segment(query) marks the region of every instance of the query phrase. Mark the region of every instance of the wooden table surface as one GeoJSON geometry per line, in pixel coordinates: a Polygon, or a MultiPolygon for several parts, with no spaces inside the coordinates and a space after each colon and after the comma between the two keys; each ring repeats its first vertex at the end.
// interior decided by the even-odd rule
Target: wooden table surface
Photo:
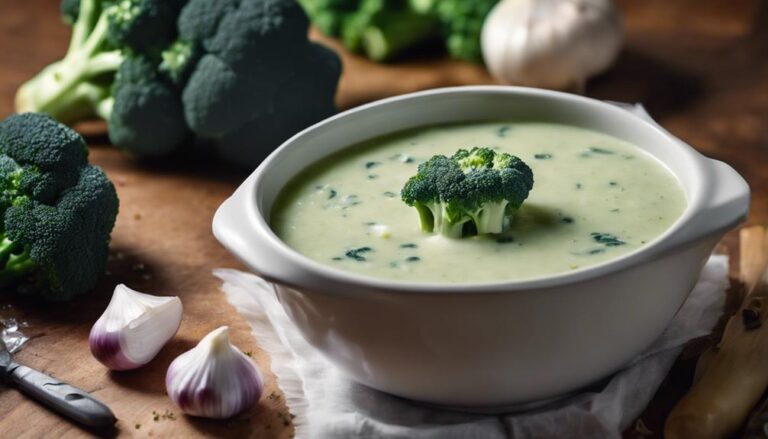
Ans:
{"type": "MultiPolygon", "coordinates": [[[[219,246],[210,233],[211,214],[247,174],[183,153],[161,162],[140,163],[107,146],[102,124],[80,126],[92,147],[90,160],[103,167],[116,184],[122,205],[113,238],[109,271],[93,293],[67,304],[51,306],[6,297],[0,301],[0,318],[16,317],[28,323],[31,340],[17,356],[20,361],[84,388],[111,405],[120,420],[113,435],[144,437],[209,435],[232,437],[292,437],[291,419],[273,375],[266,373],[267,389],[257,408],[234,420],[214,422],[183,417],[165,395],[163,377],[169,362],[218,325],[231,325],[233,343],[250,352],[265,372],[269,370],[269,359],[258,347],[243,319],[227,303],[210,271],[217,267],[243,268],[219,246]],[[90,356],[86,339],[90,327],[105,306],[117,282],[151,293],[181,296],[186,311],[178,336],[147,367],[132,372],[110,373],[90,356]]],[[[620,0],[626,18],[627,44],[615,68],[588,84],[587,94],[602,99],[644,103],[662,125],[706,154],[730,163],[748,179],[754,194],[750,223],[765,223],[768,219],[768,3],[755,0],[620,0]]],[[[11,113],[14,90],[22,81],[64,53],[69,30],[59,22],[57,0],[0,0],[0,118],[11,113]]],[[[344,55],[345,72],[337,101],[344,108],[389,95],[438,86],[491,82],[483,69],[440,59],[415,59],[390,66],[375,66],[360,58],[344,55]]],[[[4,389],[0,391],[0,437],[79,437],[90,433],[46,411],[14,390],[4,389]]],[[[681,358],[641,420],[658,438],[665,415],[690,382],[693,359],[681,358]]],[[[640,436],[639,430],[629,429],[627,437],[640,436]]],[[[725,243],[735,244],[734,234],[729,234],[725,243]]]]}

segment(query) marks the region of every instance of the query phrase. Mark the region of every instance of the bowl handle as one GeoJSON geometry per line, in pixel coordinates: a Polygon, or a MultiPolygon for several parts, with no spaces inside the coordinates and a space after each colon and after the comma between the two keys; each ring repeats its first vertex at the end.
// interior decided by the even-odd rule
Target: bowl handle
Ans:
{"type": "MultiPolygon", "coordinates": [[[[704,205],[695,213],[686,227],[666,241],[664,246],[671,249],[708,236],[722,233],[745,221],[748,214],[750,202],[750,189],[747,183],[741,175],[729,165],[721,161],[711,159],[699,154],[705,168],[705,172],[709,173],[708,184],[702,188],[705,195],[704,205]]],[[[680,143],[684,143],[661,126],[652,118],[641,104],[631,104],[619,102],[608,101],[608,103],[621,108],[655,126],[680,143]]]]}
{"type": "Polygon", "coordinates": [[[251,191],[253,176],[251,176],[228,198],[220,205],[215,214],[212,223],[212,231],[217,240],[231,253],[252,270],[256,274],[271,282],[275,282],[275,268],[279,271],[279,267],[289,267],[289,264],[284,264],[277,255],[265,255],[268,246],[253,229],[251,221],[247,197],[251,191]],[[265,264],[274,266],[265,266],[265,264]]]}
{"type": "Polygon", "coordinates": [[[701,209],[694,214],[686,226],[668,240],[667,247],[674,248],[713,235],[721,235],[745,221],[748,215],[750,202],[750,188],[742,176],[729,165],[720,161],[702,157],[705,162],[706,170],[713,176],[709,179],[709,183],[703,190],[706,198],[701,209]]]}

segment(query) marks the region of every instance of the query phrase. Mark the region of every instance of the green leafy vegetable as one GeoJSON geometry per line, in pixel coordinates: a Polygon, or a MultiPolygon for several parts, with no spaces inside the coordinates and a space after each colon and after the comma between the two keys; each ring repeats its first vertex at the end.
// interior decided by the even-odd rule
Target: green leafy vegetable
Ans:
{"type": "Polygon", "coordinates": [[[365,254],[373,251],[372,247],[362,247],[349,250],[345,252],[345,256],[356,261],[361,262],[366,260],[365,254]]]}
{"type": "Polygon", "coordinates": [[[618,246],[627,244],[626,242],[620,239],[614,235],[609,233],[604,233],[594,232],[590,234],[592,238],[595,242],[603,244],[608,247],[618,246]]]}

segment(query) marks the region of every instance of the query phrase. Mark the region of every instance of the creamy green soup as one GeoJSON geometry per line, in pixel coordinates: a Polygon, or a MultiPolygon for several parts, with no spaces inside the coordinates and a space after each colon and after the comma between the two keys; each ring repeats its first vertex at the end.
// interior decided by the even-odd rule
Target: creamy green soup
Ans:
{"type": "Polygon", "coordinates": [[[272,226],[277,235],[292,248],[316,261],[343,270],[373,277],[412,282],[485,282],[527,279],[576,270],[610,260],[638,249],[663,233],[682,213],[686,205],[685,196],[676,178],[658,161],[633,145],[604,134],[571,126],[546,123],[478,123],[421,128],[377,139],[343,150],[303,172],[285,188],[272,212],[272,226]],[[406,181],[416,173],[418,164],[437,154],[452,155],[458,148],[489,147],[518,156],[533,169],[535,183],[529,197],[503,234],[452,239],[420,231],[417,211],[400,200],[400,191],[406,181]]]}

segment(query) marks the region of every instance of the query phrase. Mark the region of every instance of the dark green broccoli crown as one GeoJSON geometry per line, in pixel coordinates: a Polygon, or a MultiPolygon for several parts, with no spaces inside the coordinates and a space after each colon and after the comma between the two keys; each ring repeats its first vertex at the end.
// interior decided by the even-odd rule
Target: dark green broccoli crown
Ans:
{"type": "Polygon", "coordinates": [[[119,87],[123,84],[129,83],[139,85],[155,83],[161,77],[156,62],[147,56],[139,55],[127,56],[120,66],[116,74],[116,82],[115,87],[119,87]]]}
{"type": "Polygon", "coordinates": [[[237,71],[217,56],[206,54],[198,62],[183,91],[182,98],[186,120],[190,128],[198,135],[209,138],[221,137],[269,110],[276,90],[275,82],[262,82],[259,77],[237,71]]]}
{"type": "Polygon", "coordinates": [[[46,171],[76,167],[87,162],[87,148],[81,136],[69,128],[42,114],[27,113],[20,115],[13,115],[2,122],[2,129],[0,133],[0,153],[8,156],[19,162],[32,163],[46,171]]]}
{"type": "MultiPolygon", "coordinates": [[[[461,149],[450,158],[440,155],[435,156],[420,165],[416,174],[407,181],[401,192],[401,198],[407,204],[418,209],[423,230],[432,231],[432,227],[449,227],[447,235],[457,237],[456,225],[472,221],[478,233],[500,233],[503,226],[503,219],[517,209],[527,197],[533,185],[533,174],[529,167],[520,159],[507,153],[497,153],[489,148],[474,148],[470,150],[461,149]]],[[[445,234],[446,230],[440,230],[445,234]]]]}
{"type": "Polygon", "coordinates": [[[20,202],[27,198],[33,198],[43,200],[50,200],[54,199],[58,192],[58,186],[66,186],[60,182],[56,180],[56,176],[52,173],[48,172],[41,172],[38,166],[32,165],[21,165],[11,158],[7,156],[0,156],[0,175],[2,179],[0,186],[2,193],[0,193],[0,216],[9,207],[20,202]]]}
{"type": "Polygon", "coordinates": [[[461,183],[465,177],[462,171],[452,159],[442,155],[436,155],[418,166],[417,174],[407,181],[401,192],[401,196],[404,202],[410,206],[418,204],[426,205],[443,201],[449,201],[458,199],[457,195],[461,190],[461,183]]]}
{"type": "Polygon", "coordinates": [[[74,123],[97,115],[108,122],[110,139],[119,147],[141,156],[164,154],[193,139],[212,146],[213,151],[241,166],[254,166],[280,143],[303,128],[335,112],[334,97],[342,65],[335,53],[310,43],[307,37],[308,19],[296,0],[60,0],[62,13],[73,26],[68,54],[19,87],[16,97],[17,110],[48,114],[65,123],[74,123]]]}
{"type": "Polygon", "coordinates": [[[179,93],[170,82],[160,75],[154,62],[144,56],[134,56],[126,59],[118,70],[112,92],[114,100],[109,119],[109,136],[112,143],[133,153],[145,156],[162,155],[174,150],[189,134],[184,117],[179,93]]]}
{"type": "Polygon", "coordinates": [[[484,167],[485,168],[473,169],[466,174],[466,178],[463,181],[462,190],[459,196],[462,206],[469,210],[474,210],[489,202],[498,202],[507,199],[507,193],[505,193],[500,171],[484,167]]]}
{"type": "MultiPolygon", "coordinates": [[[[464,174],[454,161],[443,155],[436,155],[419,165],[417,173],[408,180],[401,191],[401,197],[404,202],[418,211],[421,230],[432,232],[435,228],[440,229],[445,222],[442,217],[449,217],[452,223],[458,223],[461,216],[460,210],[455,207],[457,198],[454,193],[460,191],[461,182],[464,178],[464,174]]],[[[460,234],[460,226],[458,226],[454,235],[460,234]]]]}
{"type": "Polygon", "coordinates": [[[92,288],[104,269],[108,254],[109,236],[114,225],[118,206],[118,201],[113,185],[99,168],[84,165],[81,170],[79,179],[75,185],[65,190],[53,206],[32,199],[10,207],[5,214],[6,233],[9,240],[28,249],[30,258],[38,269],[33,275],[35,287],[44,289],[43,294],[52,299],[64,299],[92,288]]]}
{"type": "Polygon", "coordinates": [[[178,20],[178,26],[180,37],[185,40],[205,45],[207,51],[207,44],[218,32],[219,23],[224,17],[236,12],[239,6],[240,0],[218,0],[213,2],[199,1],[191,1],[184,7],[178,20]]]}
{"type": "Polygon", "coordinates": [[[27,113],[10,117],[0,124],[0,214],[3,220],[0,230],[0,282],[5,287],[15,285],[20,290],[32,290],[54,300],[62,300],[91,289],[104,268],[111,230],[114,225],[118,204],[114,187],[101,170],[88,164],[84,141],[74,131],[41,114],[27,113]]]}
{"type": "MultiPolygon", "coordinates": [[[[301,8],[294,0],[258,0],[226,1],[191,0],[182,11],[178,23],[181,40],[195,46],[201,55],[186,84],[182,96],[187,123],[194,133],[205,138],[221,138],[236,131],[253,120],[273,111],[275,96],[284,83],[298,70],[298,63],[288,61],[289,57],[294,60],[301,59],[297,54],[306,53],[308,21],[301,8]]],[[[319,84],[324,87],[335,89],[336,77],[328,84],[319,84]]],[[[323,78],[323,66],[316,66],[316,72],[323,78]]]]}
{"type": "Polygon", "coordinates": [[[113,0],[107,2],[105,13],[110,26],[106,37],[114,47],[127,47],[137,51],[158,53],[175,39],[177,34],[175,23],[181,7],[178,1],[160,0],[113,0]]]}
{"type": "Polygon", "coordinates": [[[497,153],[491,148],[475,147],[470,150],[460,149],[451,158],[466,175],[466,183],[462,190],[464,203],[467,207],[491,202],[508,201],[516,210],[528,196],[533,186],[533,174],[530,168],[519,158],[507,153],[497,153]]]}
{"type": "Polygon", "coordinates": [[[332,51],[310,43],[307,39],[308,21],[301,7],[294,0],[190,0],[183,9],[178,20],[179,37],[177,49],[165,52],[161,71],[177,71],[179,65],[187,77],[181,96],[187,126],[198,137],[212,141],[221,156],[242,165],[255,165],[280,143],[303,128],[335,112],[333,101],[341,66],[337,56],[332,51]],[[176,60],[191,57],[192,61],[182,62],[176,60]]]}
{"type": "Polygon", "coordinates": [[[530,191],[533,187],[534,179],[532,170],[522,160],[515,156],[507,155],[509,157],[504,157],[499,171],[502,179],[502,185],[505,197],[509,203],[508,209],[518,209],[526,199],[530,191]]]}
{"type": "Polygon", "coordinates": [[[220,155],[230,162],[254,167],[272,151],[274,147],[286,141],[289,137],[316,122],[335,113],[334,98],[336,90],[335,84],[341,72],[341,62],[333,51],[321,45],[310,44],[297,55],[301,62],[295,72],[275,93],[272,107],[263,114],[217,140],[217,148],[220,155]]]}
{"type": "MultiPolygon", "coordinates": [[[[489,148],[475,147],[470,150],[459,149],[452,157],[465,173],[471,174],[475,170],[493,170],[495,175],[499,177],[497,181],[503,198],[518,205],[526,198],[533,185],[533,173],[526,163],[519,158],[507,153],[497,153],[489,148]],[[519,202],[512,202],[518,199],[519,202]]],[[[484,171],[483,175],[492,175],[484,171]]]]}
{"type": "Polygon", "coordinates": [[[6,166],[11,159],[23,171],[18,178],[20,189],[43,202],[51,201],[57,194],[77,180],[79,167],[87,163],[87,148],[81,137],[77,133],[49,117],[39,114],[28,113],[21,115],[14,115],[2,122],[2,130],[0,130],[0,155],[5,156],[6,166]]]}
{"type": "Polygon", "coordinates": [[[215,55],[237,70],[252,71],[265,61],[284,58],[289,50],[306,45],[307,39],[308,21],[304,12],[295,0],[218,0],[214,2],[207,0],[190,0],[182,11],[178,21],[179,34],[182,40],[200,44],[205,52],[215,55]]]}

